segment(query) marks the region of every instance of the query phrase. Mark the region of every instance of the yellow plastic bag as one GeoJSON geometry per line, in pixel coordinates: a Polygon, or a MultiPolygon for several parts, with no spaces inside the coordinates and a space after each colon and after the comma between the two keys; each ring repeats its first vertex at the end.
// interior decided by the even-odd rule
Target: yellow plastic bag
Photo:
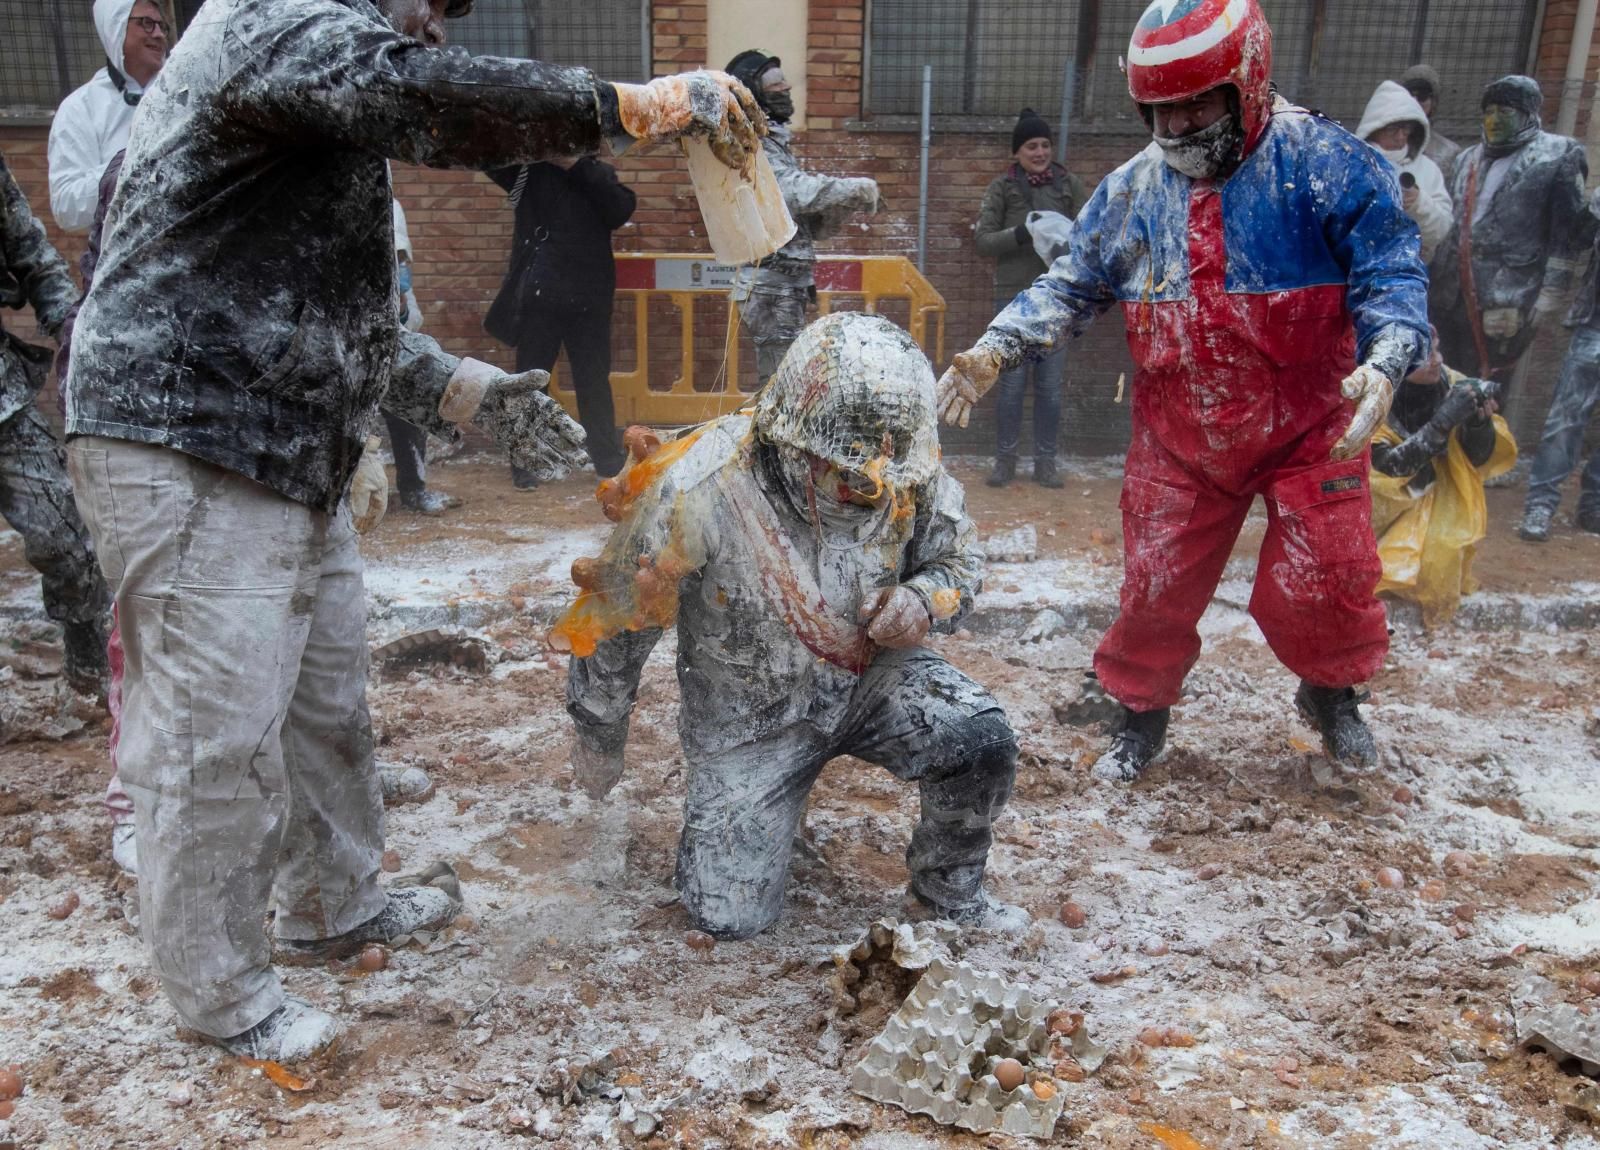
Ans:
{"type": "MultiPolygon", "coordinates": [[[[1433,627],[1448,621],[1457,609],[1461,596],[1472,592],[1476,585],[1471,575],[1471,561],[1477,545],[1486,535],[1487,519],[1484,480],[1511,470],[1517,458],[1517,448],[1505,421],[1493,415],[1497,441],[1492,456],[1481,468],[1472,466],[1455,433],[1451,435],[1444,455],[1434,457],[1435,481],[1419,495],[1409,488],[1407,479],[1372,473],[1373,523],[1384,573],[1377,589],[1420,604],[1425,626],[1433,627]]],[[[1401,437],[1386,423],[1376,438],[1392,446],[1401,442],[1401,437]]]]}

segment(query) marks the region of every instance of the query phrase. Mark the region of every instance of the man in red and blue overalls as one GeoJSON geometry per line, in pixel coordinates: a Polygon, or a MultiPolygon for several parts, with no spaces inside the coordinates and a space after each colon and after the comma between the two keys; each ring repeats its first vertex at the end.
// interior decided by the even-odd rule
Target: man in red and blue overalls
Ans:
{"type": "Polygon", "coordinates": [[[1254,498],[1264,496],[1269,519],[1249,609],[1274,652],[1302,681],[1295,703],[1336,760],[1366,766],[1377,758],[1354,688],[1379,670],[1387,649],[1386,617],[1373,592],[1381,572],[1370,522],[1369,445],[1401,380],[1427,348],[1426,280],[1417,228],[1403,212],[1398,185],[1377,154],[1336,124],[1278,99],[1270,86],[1271,31],[1255,0],[1155,0],[1135,28],[1127,62],[1130,90],[1154,137],[1151,145],[1105,180],[1079,217],[1072,251],[1009,305],[941,380],[941,412],[960,424],[1002,370],[1049,353],[1117,302],[1122,305],[1135,363],[1132,436],[1122,494],[1125,559],[1120,615],[1099,646],[1094,667],[1105,690],[1123,706],[1122,725],[1094,770],[1098,777],[1130,781],[1164,749],[1169,713],[1201,648],[1197,624],[1215,589],[1254,498]]]}

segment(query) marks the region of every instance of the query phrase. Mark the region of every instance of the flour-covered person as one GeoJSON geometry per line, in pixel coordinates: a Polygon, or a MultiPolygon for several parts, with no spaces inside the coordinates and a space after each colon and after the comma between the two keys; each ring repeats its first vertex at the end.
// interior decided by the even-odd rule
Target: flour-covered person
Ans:
{"type": "Polygon", "coordinates": [[[182,1022],[234,1053],[293,1063],[330,1046],[342,1029],[333,1016],[283,992],[271,952],[313,962],[450,920],[458,906],[438,888],[383,889],[378,880],[384,818],[365,696],[366,653],[361,561],[346,496],[380,404],[426,430],[475,420],[521,465],[553,476],[581,461],[582,433],[538,387],[544,376],[508,376],[474,360],[457,360],[399,324],[388,160],[478,169],[698,133],[731,165],[756,148],[760,113],[730,78],[707,72],[614,86],[584,70],[445,50],[445,19],[467,16],[472,0],[208,0],[144,97],[106,223],[97,277],[79,315],[66,390],[73,484],[118,607],[126,661],[120,767],[136,811],[143,937],[182,1022]]]}

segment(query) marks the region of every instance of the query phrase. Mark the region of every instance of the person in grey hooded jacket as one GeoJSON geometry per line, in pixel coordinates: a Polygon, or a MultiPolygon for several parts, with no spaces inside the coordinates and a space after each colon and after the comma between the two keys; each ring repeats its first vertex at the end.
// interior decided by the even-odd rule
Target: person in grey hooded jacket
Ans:
{"type": "Polygon", "coordinates": [[[1568,258],[1580,252],[1591,234],[1586,202],[1587,159],[1583,147],[1575,140],[1543,131],[1540,116],[1543,98],[1538,82],[1527,76],[1508,76],[1489,85],[1483,93],[1483,139],[1458,157],[1453,181],[1454,225],[1430,263],[1430,314],[1438,330],[1445,362],[1470,367],[1474,375],[1507,384],[1542,321],[1557,316],[1572,275],[1568,258]]]}
{"type": "Polygon", "coordinates": [[[644,663],[667,626],[678,626],[679,732],[689,767],[676,882],[693,923],[716,937],[746,938],[774,924],[781,911],[790,852],[809,791],[829,758],[852,754],[920,785],[922,816],[907,849],[910,894],[928,913],[1002,929],[1026,924],[1025,913],[992,901],[982,886],[992,827],[1010,792],[1018,747],[1004,712],[986,690],[920,643],[930,629],[953,630],[981,588],[982,558],[960,486],[939,464],[931,365],[911,338],[883,317],[837,312],[803,330],[755,408],[710,423],[636,461],[601,497],[619,523],[599,562],[579,561],[573,572],[584,592],[552,634],[553,645],[573,652],[568,689],[577,780],[592,797],[602,797],[620,780],[630,717],[644,663]]]}
{"type": "Polygon", "coordinates": [[[77,322],[67,382],[68,453],[77,497],[117,604],[126,659],[120,769],[136,810],[142,931],[165,990],[186,1025],[234,1053],[283,1062],[306,1059],[338,1038],[334,1016],[286,995],[270,963],[267,909],[280,955],[314,963],[450,920],[459,904],[437,886],[386,891],[378,882],[384,818],[365,698],[366,643],[361,564],[347,493],[380,407],[436,431],[474,419],[521,465],[553,477],[581,460],[582,432],[541,389],[544,373],[509,376],[400,328],[388,159],[445,167],[487,167],[701,133],[724,162],[739,165],[755,145],[761,113],[732,79],[708,72],[612,86],[584,70],[445,50],[444,19],[468,14],[472,0],[208,0],[146,94],[107,218],[98,270],[77,322]]]}

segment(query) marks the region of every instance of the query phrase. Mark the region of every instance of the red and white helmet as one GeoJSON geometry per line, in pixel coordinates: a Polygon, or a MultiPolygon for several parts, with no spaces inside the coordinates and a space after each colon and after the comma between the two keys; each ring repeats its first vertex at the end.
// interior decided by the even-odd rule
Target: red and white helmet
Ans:
{"type": "Polygon", "coordinates": [[[1273,104],[1270,87],[1272,31],[1256,0],[1153,0],[1135,27],[1125,64],[1132,98],[1142,106],[1188,99],[1223,85],[1232,85],[1237,91],[1247,153],[1264,130],[1273,104]]]}

